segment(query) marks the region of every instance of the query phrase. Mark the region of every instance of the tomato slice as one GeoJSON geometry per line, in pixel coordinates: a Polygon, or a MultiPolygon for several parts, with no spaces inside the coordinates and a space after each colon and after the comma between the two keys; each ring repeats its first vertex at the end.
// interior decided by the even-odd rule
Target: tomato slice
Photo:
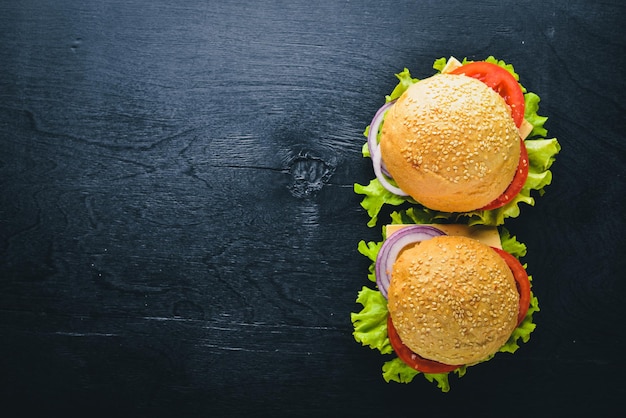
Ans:
{"type": "Polygon", "coordinates": [[[400,359],[406,364],[414,369],[424,373],[446,373],[454,370],[461,366],[455,365],[449,365],[424,358],[415,353],[402,342],[393,324],[391,315],[388,315],[387,325],[388,329],[388,335],[392,348],[400,359]]]}
{"type": "MultiPolygon", "coordinates": [[[[525,103],[524,96],[520,86],[514,76],[505,69],[495,64],[481,61],[465,64],[451,72],[451,74],[464,75],[478,79],[490,87],[502,97],[510,108],[512,117],[517,127],[520,127],[524,119],[525,103]]],[[[521,147],[520,159],[517,170],[513,180],[503,194],[493,201],[481,209],[484,210],[492,210],[503,206],[509,202],[520,192],[524,185],[528,176],[528,156],[526,148],[522,139],[520,139],[521,147]]]]}
{"type": "MultiPolygon", "coordinates": [[[[402,342],[393,324],[391,315],[388,315],[387,324],[389,341],[392,347],[397,356],[406,364],[414,369],[424,373],[445,373],[450,372],[461,366],[457,365],[450,365],[423,358],[414,352],[402,342]]],[[[512,271],[516,284],[517,289],[520,296],[517,323],[517,327],[522,322],[526,315],[530,304],[530,283],[527,273],[517,258],[505,251],[495,247],[491,247],[502,257],[512,271]]]]}
{"type": "Polygon", "coordinates": [[[463,74],[470,77],[478,79],[496,91],[505,101],[511,110],[511,114],[517,127],[520,127],[524,118],[525,105],[524,96],[520,86],[514,76],[505,69],[495,64],[481,61],[466,64],[452,71],[451,74],[463,74]]]}
{"type": "Polygon", "coordinates": [[[517,326],[521,323],[525,317],[529,308],[530,302],[530,282],[527,273],[519,260],[509,253],[501,249],[494,247],[492,247],[505,261],[512,272],[515,280],[518,292],[520,296],[519,304],[518,321],[517,326]]]}
{"type": "Polygon", "coordinates": [[[503,206],[511,201],[522,189],[528,177],[529,163],[528,154],[524,142],[520,137],[520,157],[517,170],[513,179],[505,191],[499,197],[480,209],[483,210],[492,210],[503,206]]]}

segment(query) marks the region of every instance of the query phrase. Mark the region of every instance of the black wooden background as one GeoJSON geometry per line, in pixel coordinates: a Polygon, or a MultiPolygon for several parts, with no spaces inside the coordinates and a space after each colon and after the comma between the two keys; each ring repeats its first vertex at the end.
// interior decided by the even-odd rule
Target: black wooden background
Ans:
{"type": "Polygon", "coordinates": [[[624,375],[626,156],[624,90],[626,5],[620,0],[471,1],[278,1],[2,0],[0,8],[0,415],[17,407],[18,416],[319,416],[418,416],[477,414],[484,416],[606,416],[623,409],[624,375]],[[528,247],[527,262],[541,306],[532,340],[512,356],[504,355],[452,381],[452,391],[444,394],[420,377],[411,385],[386,384],[381,376],[382,357],[352,340],[350,317],[358,290],[366,283],[367,260],[355,251],[359,239],[379,240],[380,229],[370,229],[352,183],[366,183],[374,174],[360,154],[363,129],[396,82],[393,74],[407,67],[420,79],[431,74],[434,59],[451,55],[481,60],[490,54],[514,64],[526,87],[539,94],[550,135],[558,137],[563,148],[553,169],[554,180],[544,196],[507,225],[528,247]]]}

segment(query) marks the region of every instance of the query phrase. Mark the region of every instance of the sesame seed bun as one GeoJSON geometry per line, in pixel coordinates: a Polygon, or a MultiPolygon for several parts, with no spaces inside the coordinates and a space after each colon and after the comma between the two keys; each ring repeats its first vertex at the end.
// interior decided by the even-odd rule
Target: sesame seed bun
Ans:
{"type": "Polygon", "coordinates": [[[511,115],[510,109],[501,96],[481,81],[464,75],[438,74],[414,84],[400,97],[385,117],[380,142],[382,159],[387,169],[400,188],[428,208],[448,212],[465,212],[478,209],[490,203],[503,193],[514,177],[520,155],[519,132],[511,115]]]}
{"type": "Polygon", "coordinates": [[[505,261],[490,247],[470,238],[459,236],[441,236],[424,241],[403,251],[394,263],[388,295],[388,309],[398,334],[405,345],[424,358],[452,365],[471,364],[482,360],[494,353],[506,342],[516,327],[519,308],[519,296],[513,276],[505,261]]]}

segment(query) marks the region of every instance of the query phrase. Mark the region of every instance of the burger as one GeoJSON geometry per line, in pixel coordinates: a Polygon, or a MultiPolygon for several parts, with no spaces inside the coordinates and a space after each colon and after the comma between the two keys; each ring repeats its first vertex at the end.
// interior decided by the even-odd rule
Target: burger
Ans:
{"type": "Polygon", "coordinates": [[[545,118],[537,114],[539,97],[519,84],[517,75],[510,65],[490,57],[484,61],[437,60],[434,66],[439,72],[422,80],[412,79],[407,69],[397,75],[400,82],[375,115],[365,133],[368,139],[363,149],[364,155],[371,158],[376,178],[366,186],[355,184],[355,193],[366,195],[361,203],[371,217],[370,226],[375,225],[378,213],[384,204],[399,205],[406,202],[420,205],[432,211],[455,214],[495,225],[502,224],[505,218],[519,215],[518,203],[535,204],[530,190],[540,191],[552,181],[549,168],[561,147],[556,139],[546,139],[545,118]]]}
{"type": "Polygon", "coordinates": [[[362,154],[371,159],[375,176],[367,185],[354,184],[354,192],[364,196],[360,204],[369,214],[368,226],[375,226],[385,205],[398,208],[389,213],[391,224],[384,227],[381,242],[359,242],[358,251],[371,260],[368,278],[377,286],[361,288],[356,301],[363,308],[351,314],[355,341],[392,357],[382,365],[383,379],[407,384],[420,374],[444,391],[450,390],[450,374],[464,376],[468,368],[494,358],[500,352],[513,353],[519,349],[519,341],[527,342],[534,328],[533,313],[540,309],[531,289],[531,279],[518,259],[526,254],[526,247],[501,226],[506,218],[519,216],[519,203],[535,204],[530,192],[542,194],[552,178],[550,168],[561,147],[555,138],[548,138],[544,124],[547,118],[538,115],[539,97],[522,86],[512,66],[489,56],[484,62],[439,58],[433,66],[437,73],[421,80],[412,77],[407,68],[396,75],[399,82],[376,113],[364,133],[367,138],[362,154]]]}
{"type": "MultiPolygon", "coordinates": [[[[380,141],[380,153],[387,170],[400,189],[428,208],[449,212],[465,212],[485,207],[501,196],[513,180],[519,165],[519,186],[523,185],[528,167],[527,157],[520,159],[523,143],[508,106],[501,96],[481,81],[464,75],[438,74],[413,85],[401,96],[387,114],[380,141]]],[[[516,187],[512,194],[516,194],[522,187],[516,187]]],[[[498,204],[502,205],[505,200],[501,198],[498,204]]]]}
{"type": "Polygon", "coordinates": [[[395,358],[383,365],[383,376],[387,381],[408,382],[421,372],[428,380],[435,381],[444,392],[450,389],[449,374],[453,372],[463,377],[468,367],[493,358],[497,352],[513,352],[517,350],[519,338],[527,342],[533,329],[532,314],[538,310],[538,303],[531,291],[530,279],[518,258],[525,253],[525,247],[506,231],[493,227],[458,225],[395,225],[387,227],[387,239],[380,243],[360,243],[359,250],[372,259],[372,280],[376,281],[377,291],[364,286],[357,299],[364,309],[352,315],[355,339],[364,345],[377,349],[384,354],[395,354],[395,358]]]}
{"type": "MultiPolygon", "coordinates": [[[[474,364],[495,353],[507,340],[528,309],[528,296],[519,292],[512,271],[502,257],[488,246],[469,238],[454,236],[439,236],[404,251],[395,262],[392,272],[392,280],[388,290],[389,320],[397,336],[391,340],[396,352],[403,348],[399,342],[422,358],[448,366],[451,370],[463,364],[474,364]]],[[[415,367],[423,372],[427,365],[422,366],[415,355],[415,367]]],[[[528,289],[527,278],[521,277],[516,282],[526,280],[520,289],[528,289]]]]}

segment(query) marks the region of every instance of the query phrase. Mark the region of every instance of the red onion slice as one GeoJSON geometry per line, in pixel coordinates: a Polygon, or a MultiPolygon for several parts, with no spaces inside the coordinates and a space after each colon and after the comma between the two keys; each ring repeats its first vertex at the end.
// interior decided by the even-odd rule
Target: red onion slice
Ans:
{"type": "Polygon", "coordinates": [[[380,150],[380,145],[376,143],[376,151],[371,154],[373,166],[374,171],[377,178],[383,187],[390,192],[396,195],[401,196],[408,196],[408,194],[398,187],[393,185],[389,182],[388,178],[391,179],[391,178],[386,176],[383,172],[382,160],[380,150]]]}
{"type": "Polygon", "coordinates": [[[381,108],[378,109],[370,124],[367,140],[368,147],[372,161],[375,174],[383,187],[392,193],[401,196],[408,196],[408,194],[389,182],[392,178],[386,169],[383,162],[377,137],[385,114],[393,105],[397,100],[393,100],[384,104],[381,108]]]}
{"type": "Polygon", "coordinates": [[[370,155],[375,155],[373,154],[379,151],[377,146],[378,142],[377,138],[379,130],[385,114],[388,109],[394,104],[396,100],[394,100],[384,104],[383,106],[379,108],[372,120],[370,124],[370,128],[368,134],[367,140],[370,155]]]}
{"type": "Polygon", "coordinates": [[[436,227],[424,225],[411,225],[403,228],[394,233],[385,240],[378,254],[375,267],[376,281],[379,290],[384,297],[387,298],[393,265],[402,249],[408,245],[426,240],[437,236],[446,235],[445,233],[436,227]]]}

